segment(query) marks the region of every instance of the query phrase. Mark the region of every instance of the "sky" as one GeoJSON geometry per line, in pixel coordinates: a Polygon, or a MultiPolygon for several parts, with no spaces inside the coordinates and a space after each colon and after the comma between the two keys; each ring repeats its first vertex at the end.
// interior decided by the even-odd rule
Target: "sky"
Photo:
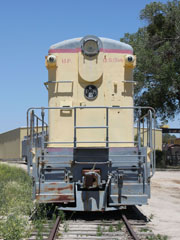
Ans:
{"type": "MultiPolygon", "coordinates": [[[[30,107],[47,106],[47,91],[43,83],[48,80],[48,73],[45,67],[45,57],[48,53],[48,50],[51,45],[64,40],[77,37],[81,37],[91,34],[101,37],[105,37],[119,40],[126,32],[133,33],[137,31],[139,27],[143,27],[145,23],[139,20],[139,15],[140,11],[147,4],[154,1],[148,0],[55,0],[5,0],[7,1],[0,0],[0,94],[0,133],[26,125],[26,110],[30,107]]],[[[170,127],[177,127],[177,116],[176,121],[170,123],[170,127]]],[[[161,0],[161,2],[168,2],[165,0],[161,0]]]]}

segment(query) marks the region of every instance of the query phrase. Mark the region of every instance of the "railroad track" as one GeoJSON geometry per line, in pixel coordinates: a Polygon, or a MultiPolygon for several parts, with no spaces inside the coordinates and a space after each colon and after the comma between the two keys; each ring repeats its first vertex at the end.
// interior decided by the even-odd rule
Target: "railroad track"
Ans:
{"type": "Polygon", "coordinates": [[[68,215],[66,220],[61,220],[61,218],[57,217],[56,221],[53,227],[49,236],[48,240],[59,240],[63,239],[70,240],[74,240],[78,239],[83,240],[95,240],[100,239],[107,240],[105,239],[112,240],[128,240],[132,239],[137,240],[145,240],[149,236],[154,236],[152,232],[148,229],[147,224],[147,220],[145,216],[141,213],[134,207],[132,207],[125,211],[120,211],[108,213],[81,213],[79,214],[75,213],[68,221],[68,215]]]}

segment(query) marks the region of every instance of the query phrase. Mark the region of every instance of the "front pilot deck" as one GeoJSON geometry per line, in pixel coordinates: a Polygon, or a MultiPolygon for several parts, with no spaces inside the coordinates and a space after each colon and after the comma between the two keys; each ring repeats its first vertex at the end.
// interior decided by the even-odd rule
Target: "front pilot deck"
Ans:
{"type": "MultiPolygon", "coordinates": [[[[74,136],[72,143],[72,147],[60,147],[65,142],[58,142],[59,147],[51,147],[51,143],[47,141],[47,137],[44,131],[44,117],[45,107],[42,112],[43,119],[42,119],[41,147],[36,146],[37,138],[37,133],[30,136],[32,146],[31,147],[33,154],[31,155],[32,159],[28,163],[32,162],[33,167],[34,189],[34,197],[37,201],[47,203],[55,203],[60,204],[61,209],[81,211],[95,211],[110,210],[120,208],[125,205],[146,204],[150,194],[150,178],[154,172],[154,153],[149,149],[153,148],[152,129],[152,115],[151,108],[146,116],[149,128],[145,130],[149,132],[147,142],[148,146],[143,146],[141,136],[138,137],[138,141],[134,141],[135,147],[116,147],[116,144],[124,144],[124,142],[113,142],[114,146],[109,145],[113,143],[109,141],[109,130],[108,121],[106,121],[106,141],[103,141],[104,147],[77,147],[78,141],[76,133],[76,129],[81,127],[76,125],[75,119],[74,136]]],[[[31,133],[38,127],[34,125],[37,115],[32,110],[30,119],[31,133]]],[[[138,133],[142,134],[141,127],[143,118],[139,117],[138,125],[138,133]]],[[[86,128],[91,128],[91,126],[86,126],[86,128]]]]}

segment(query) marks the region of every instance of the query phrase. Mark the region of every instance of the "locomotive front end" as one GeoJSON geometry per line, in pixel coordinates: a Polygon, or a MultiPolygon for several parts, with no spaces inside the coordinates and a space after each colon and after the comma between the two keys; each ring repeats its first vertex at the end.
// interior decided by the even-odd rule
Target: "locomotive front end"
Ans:
{"type": "Polygon", "coordinates": [[[48,91],[48,108],[38,108],[41,112],[41,140],[39,145],[36,136],[38,127],[35,120],[37,116],[31,108],[30,112],[31,142],[31,159],[33,167],[34,189],[34,198],[40,202],[49,203],[57,203],[61,209],[77,211],[94,211],[115,210],[127,205],[146,204],[150,194],[150,179],[153,173],[154,163],[153,140],[152,133],[153,109],[147,109],[146,121],[142,120],[141,107],[133,107],[133,93],[134,89],[133,72],[136,62],[131,46],[111,39],[101,38],[92,35],[81,38],[71,39],[51,46],[46,61],[46,66],[48,70],[48,80],[45,84],[48,91]],[[144,132],[140,128],[142,122],[148,122],[146,129],[147,138],[143,145],[141,139],[144,132]],[[136,112],[137,126],[137,141],[134,140],[134,111],[136,112]],[[48,111],[48,126],[45,125],[45,115],[48,111]]]}

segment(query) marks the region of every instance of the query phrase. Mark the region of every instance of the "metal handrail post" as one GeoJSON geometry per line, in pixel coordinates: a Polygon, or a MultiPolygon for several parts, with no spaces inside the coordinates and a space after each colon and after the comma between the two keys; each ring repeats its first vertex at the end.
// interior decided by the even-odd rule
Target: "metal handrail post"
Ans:
{"type": "MultiPolygon", "coordinates": [[[[33,156],[32,154],[33,142],[34,126],[34,111],[33,109],[30,113],[30,137],[29,139],[27,138],[30,144],[30,151],[28,153],[27,165],[28,169],[28,173],[30,174],[30,166],[33,156]]],[[[28,117],[27,118],[27,119],[29,123],[28,117]]],[[[26,115],[28,116],[28,114],[26,115]]]]}
{"type": "Polygon", "coordinates": [[[41,112],[42,122],[42,140],[41,145],[43,153],[44,151],[44,141],[45,143],[44,138],[44,117],[45,115],[44,108],[41,108],[41,112]]]}
{"type": "Polygon", "coordinates": [[[150,146],[149,139],[149,117],[147,115],[147,146],[149,147],[150,146]]]}
{"type": "Polygon", "coordinates": [[[46,123],[46,137],[48,134],[48,125],[46,123]]]}
{"type": "Polygon", "coordinates": [[[39,131],[38,126],[38,118],[36,118],[36,130],[37,142],[38,140],[39,131]]]}
{"type": "Polygon", "coordinates": [[[143,120],[143,148],[144,146],[144,118],[143,120]]]}
{"type": "Polygon", "coordinates": [[[30,121],[30,148],[32,149],[33,148],[34,140],[34,110],[32,110],[30,114],[31,114],[30,121]]]}
{"type": "Polygon", "coordinates": [[[138,126],[137,130],[138,138],[138,148],[140,151],[141,143],[141,138],[140,125],[140,121],[141,111],[142,110],[138,109],[138,120],[137,124],[138,126]]]}
{"type": "Polygon", "coordinates": [[[152,141],[152,112],[153,111],[149,110],[149,146],[152,150],[153,148],[153,152],[151,154],[151,158],[152,170],[152,174],[154,174],[154,150],[153,146],[152,141]]]}
{"type": "MultiPolygon", "coordinates": [[[[155,147],[156,139],[155,141],[156,129],[156,120],[155,111],[154,113],[154,117],[153,115],[154,121],[154,143],[153,147],[154,155],[153,153],[154,159],[153,157],[154,163],[154,170],[156,167],[156,156],[155,147]]],[[[154,171],[155,173],[155,170],[154,171]]]]}
{"type": "Polygon", "coordinates": [[[152,149],[152,113],[150,109],[149,112],[149,145],[152,149]]]}
{"type": "Polygon", "coordinates": [[[109,109],[107,106],[106,111],[106,147],[109,147],[109,109]]]}
{"type": "Polygon", "coordinates": [[[77,134],[76,129],[76,108],[74,108],[74,148],[76,148],[76,144],[77,145],[76,143],[77,139],[76,132],[77,134]]]}
{"type": "Polygon", "coordinates": [[[27,120],[27,139],[29,135],[29,111],[27,111],[26,122],[27,120]]]}

